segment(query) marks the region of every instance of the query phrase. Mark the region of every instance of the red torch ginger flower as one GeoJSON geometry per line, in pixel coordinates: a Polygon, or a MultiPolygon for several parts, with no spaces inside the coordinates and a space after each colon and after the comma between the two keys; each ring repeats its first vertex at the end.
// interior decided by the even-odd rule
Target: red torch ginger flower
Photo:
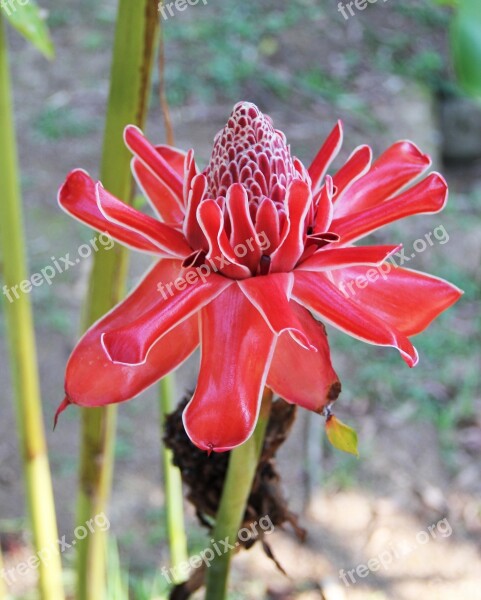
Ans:
{"type": "Polygon", "coordinates": [[[199,173],[192,151],[185,153],[167,146],[153,146],[135,126],[126,127],[125,142],[133,154],[132,171],[158,218],[150,217],[121,202],[81,170],[72,171],[59,191],[59,203],[68,213],[129,247],[155,255],[157,261],[128,297],[89,329],[72,352],[66,371],[66,399],[59,410],[71,403],[89,407],[126,401],[180,365],[200,345],[200,369],[196,390],[184,413],[184,426],[191,440],[203,450],[225,451],[243,443],[254,430],[264,385],[288,401],[319,413],[338,396],[341,387],[331,363],[325,328],[314,316],[367,343],[396,347],[411,368],[419,358],[409,338],[425,329],[431,321],[460,298],[461,291],[444,280],[400,267],[348,295],[345,285],[373,267],[379,267],[401,247],[352,245],[380,227],[407,216],[441,211],[447,199],[447,183],[435,172],[412,185],[430,167],[430,159],[408,141],[397,142],[373,163],[370,147],[360,146],[333,177],[326,174],[342,143],[342,126],[338,123],[307,170],[291,153],[284,136],[252,103],[237,103],[224,129],[217,135],[209,165],[199,173]]]}

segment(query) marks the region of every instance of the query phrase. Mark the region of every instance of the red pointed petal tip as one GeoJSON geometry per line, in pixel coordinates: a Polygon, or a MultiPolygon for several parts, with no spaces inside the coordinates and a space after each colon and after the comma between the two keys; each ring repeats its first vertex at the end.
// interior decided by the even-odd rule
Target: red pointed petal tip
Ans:
{"type": "Polygon", "coordinates": [[[323,322],[328,322],[342,331],[353,337],[375,345],[393,347],[397,348],[405,361],[410,367],[414,367],[418,361],[418,353],[407,337],[401,332],[369,311],[369,307],[360,306],[350,299],[345,297],[342,293],[329,279],[318,274],[298,271],[296,277],[292,298],[313,312],[319,314],[323,322]]]}
{"type": "Polygon", "coordinates": [[[336,124],[328,136],[309,167],[308,172],[311,178],[312,188],[317,191],[316,189],[321,183],[330,165],[337,155],[343,143],[343,124],[341,120],[338,120],[336,124]]]}
{"type": "MultiPolygon", "coordinates": [[[[208,458],[214,453],[220,454],[221,453],[229,452],[245,443],[251,436],[254,430],[253,430],[247,435],[242,435],[239,439],[226,444],[222,444],[216,445],[211,442],[206,442],[200,437],[195,437],[191,434],[191,430],[186,430],[187,434],[191,442],[200,450],[206,452],[208,458]]],[[[186,428],[185,423],[184,419],[184,428],[186,428]]],[[[254,425],[257,423],[257,418],[256,421],[254,425]]]]}
{"type": "Polygon", "coordinates": [[[419,355],[417,350],[413,345],[412,348],[399,348],[402,357],[408,366],[412,368],[416,367],[419,361],[419,355]]]}
{"type": "Polygon", "coordinates": [[[182,153],[181,164],[176,165],[174,156],[177,150],[166,147],[156,147],[145,137],[141,129],[133,125],[127,125],[124,130],[124,142],[128,149],[136,156],[164,182],[174,193],[179,199],[183,197],[183,173],[185,153],[182,153]]]}
{"type": "Polygon", "coordinates": [[[143,130],[139,127],[130,123],[129,125],[125,126],[123,133],[123,138],[125,146],[135,155],[138,154],[132,150],[132,146],[136,147],[135,146],[135,142],[140,139],[144,139],[145,137],[143,130]]]}
{"type": "Polygon", "coordinates": [[[440,189],[444,190],[444,198],[439,200],[439,208],[438,212],[442,211],[445,207],[448,200],[449,195],[449,191],[448,184],[446,180],[442,174],[434,170],[430,175],[432,178],[434,183],[438,185],[440,189]]]}
{"type": "Polygon", "coordinates": [[[409,156],[413,158],[413,163],[418,161],[419,163],[423,165],[427,168],[431,166],[432,162],[430,155],[423,153],[421,149],[415,143],[410,140],[401,140],[392,146],[398,148],[400,153],[404,154],[407,158],[409,156]]]}
{"type": "Polygon", "coordinates": [[[73,185],[75,185],[78,183],[82,183],[86,178],[91,179],[89,174],[85,169],[77,168],[70,171],[69,172],[66,177],[65,180],[59,188],[57,195],[57,201],[60,207],[64,210],[62,199],[73,185]]]}
{"type": "Polygon", "coordinates": [[[53,429],[55,432],[60,414],[65,411],[67,407],[71,404],[67,396],[66,395],[64,399],[62,402],[59,406],[56,412],[54,418],[54,422],[53,429]]]}

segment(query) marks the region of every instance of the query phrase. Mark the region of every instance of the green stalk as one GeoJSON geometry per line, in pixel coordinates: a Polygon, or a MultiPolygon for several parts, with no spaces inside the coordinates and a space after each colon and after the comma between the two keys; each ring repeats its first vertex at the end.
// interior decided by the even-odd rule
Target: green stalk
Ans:
{"type": "MultiPolygon", "coordinates": [[[[131,156],[123,142],[123,130],[127,124],[132,123],[142,127],[145,119],[150,89],[150,79],[158,29],[157,3],[150,0],[120,0],[119,4],[112,63],[110,88],[100,177],[105,187],[115,195],[127,202],[132,201],[133,181],[130,171],[131,156]]],[[[112,482],[116,423],[116,409],[112,406],[103,408],[83,409],[82,420],[82,443],[80,465],[80,485],[78,503],[77,520],[80,525],[107,509],[112,482]]],[[[116,245],[109,252],[103,248],[96,253],[90,280],[89,293],[84,314],[84,324],[86,328],[105,313],[122,298],[125,285],[128,257],[126,249],[116,245]]],[[[106,581],[106,533],[98,531],[78,543],[78,577],[77,600],[101,600],[105,597],[106,581]]]]}
{"type": "MultiPolygon", "coordinates": [[[[20,291],[18,298],[10,291],[10,299],[5,291],[27,279],[27,270],[15,134],[5,29],[0,11],[0,178],[2,193],[0,205],[0,238],[2,246],[6,318],[11,358],[12,379],[14,386],[19,437],[25,477],[26,493],[35,547],[37,551],[48,548],[58,549],[58,536],[54,501],[42,413],[32,309],[29,295],[20,291]]],[[[40,597],[44,600],[64,600],[60,554],[54,552],[49,563],[41,561],[38,568],[40,597]]]]}
{"type": "MultiPolygon", "coordinates": [[[[272,401],[272,392],[266,388],[258,421],[253,435],[242,445],[231,451],[227,473],[220,504],[216,519],[216,524],[211,537],[216,541],[227,539],[232,546],[236,543],[239,530],[241,526],[257,468],[262,449],[272,401]]],[[[228,588],[228,581],[232,551],[217,556],[207,572],[206,591],[205,600],[226,600],[228,588]]]]}
{"type": "MultiPolygon", "coordinates": [[[[167,529],[170,553],[171,565],[175,566],[188,560],[187,542],[184,524],[182,480],[179,469],[173,465],[173,452],[163,444],[162,451],[165,497],[167,529]]],[[[172,374],[164,377],[160,384],[160,403],[163,423],[166,415],[170,413],[174,407],[174,378],[172,374]]],[[[182,581],[174,581],[174,583],[179,583],[182,581]]]]}

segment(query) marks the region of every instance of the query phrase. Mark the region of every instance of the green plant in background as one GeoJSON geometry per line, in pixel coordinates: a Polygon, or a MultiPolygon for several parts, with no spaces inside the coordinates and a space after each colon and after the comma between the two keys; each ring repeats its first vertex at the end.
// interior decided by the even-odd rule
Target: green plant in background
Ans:
{"type": "Polygon", "coordinates": [[[481,99],[481,3],[477,0],[458,0],[455,4],[455,14],[451,24],[450,34],[454,65],[459,84],[466,93],[477,99],[481,99]]]}
{"type": "Polygon", "coordinates": [[[430,44],[427,48],[424,40],[432,36],[440,37],[448,26],[450,17],[449,11],[443,9],[439,6],[433,7],[433,0],[421,0],[417,3],[411,2],[407,4],[401,3],[393,4],[392,10],[405,20],[405,28],[391,30],[387,37],[384,31],[367,23],[364,35],[374,63],[380,71],[390,74],[396,74],[402,77],[413,80],[427,86],[435,92],[450,89],[454,86],[447,77],[441,44],[430,44]],[[411,27],[415,27],[421,33],[414,37],[410,31],[411,27]]]}
{"type": "Polygon", "coordinates": [[[1,12],[4,16],[17,31],[31,43],[46,57],[50,59],[54,57],[54,47],[45,21],[42,16],[41,9],[34,0],[30,0],[27,2],[8,2],[2,3],[1,12]]]}
{"type": "MultiPolygon", "coordinates": [[[[445,12],[446,18],[445,24],[449,29],[449,38],[452,56],[452,61],[458,84],[464,93],[476,99],[481,99],[481,4],[478,0],[431,0],[430,7],[437,6],[449,7],[452,11],[451,18],[445,12]]],[[[434,10],[430,10],[433,15],[441,14],[434,10]]],[[[426,14],[427,19],[432,18],[426,14]]]]}
{"type": "Polygon", "coordinates": [[[304,21],[319,18],[323,13],[323,9],[313,2],[303,2],[289,3],[281,7],[272,3],[239,3],[232,0],[227,0],[216,8],[215,19],[209,18],[199,10],[199,16],[167,29],[165,38],[170,44],[182,46],[182,53],[178,61],[172,63],[166,75],[167,93],[170,104],[179,105],[188,102],[192,93],[202,101],[211,102],[217,96],[230,101],[237,100],[243,86],[248,83],[262,89],[275,90],[282,96],[288,94],[293,83],[290,79],[286,80],[286,73],[275,71],[268,60],[280,51],[278,37],[304,21]]]}
{"type": "MultiPolygon", "coordinates": [[[[42,413],[32,310],[29,294],[22,294],[17,300],[4,302],[10,351],[12,376],[14,384],[18,429],[25,476],[26,493],[35,549],[39,552],[48,547],[56,547],[58,537],[53,494],[42,413]]],[[[4,16],[25,37],[49,58],[53,56],[53,46],[36,4],[31,0],[27,5],[16,4],[0,10],[0,179],[2,187],[2,201],[0,205],[0,233],[3,264],[2,269],[6,288],[10,288],[26,278],[27,274],[26,246],[24,232],[13,113],[11,97],[11,89],[4,16]]],[[[39,596],[44,600],[64,600],[60,555],[55,553],[50,562],[39,561],[39,596]]]]}
{"type": "Polygon", "coordinates": [[[46,140],[58,140],[64,138],[80,138],[90,133],[96,129],[97,125],[91,118],[81,117],[74,111],[66,107],[48,107],[42,109],[35,123],[35,131],[46,140]]]}
{"type": "Polygon", "coordinates": [[[129,579],[128,570],[122,568],[120,555],[118,546],[115,539],[112,537],[107,545],[107,557],[106,561],[107,571],[109,575],[107,581],[107,588],[105,600],[129,600],[129,579]]]}

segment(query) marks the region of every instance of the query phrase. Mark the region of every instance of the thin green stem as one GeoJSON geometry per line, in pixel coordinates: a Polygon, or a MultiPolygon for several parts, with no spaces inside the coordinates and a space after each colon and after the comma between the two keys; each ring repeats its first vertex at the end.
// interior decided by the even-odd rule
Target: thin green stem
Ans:
{"type": "MultiPolygon", "coordinates": [[[[185,529],[183,505],[183,495],[181,474],[179,469],[173,465],[173,452],[163,444],[162,449],[162,455],[165,499],[167,530],[171,564],[175,566],[188,560],[187,539],[185,529]]],[[[174,135],[170,116],[170,112],[165,90],[165,48],[163,27],[161,26],[159,40],[158,64],[159,80],[159,96],[161,109],[163,116],[166,133],[166,141],[169,146],[174,146],[174,135]]],[[[166,416],[173,410],[175,401],[175,378],[172,374],[164,377],[160,384],[160,406],[162,418],[162,432],[166,416]]],[[[174,579],[174,583],[181,583],[181,580],[174,579]]]]}
{"type": "MultiPolygon", "coordinates": [[[[120,0],[119,5],[113,54],[110,89],[102,159],[101,181],[113,194],[127,202],[132,201],[133,181],[130,170],[131,155],[123,143],[123,130],[127,124],[132,123],[142,127],[145,119],[150,89],[150,79],[158,29],[157,3],[150,0],[120,0]]],[[[116,408],[111,406],[105,408],[83,409],[79,491],[77,521],[81,524],[107,510],[113,475],[116,422],[116,408]]],[[[84,311],[84,324],[86,328],[119,301],[123,294],[128,263],[128,254],[124,248],[116,245],[109,252],[103,248],[96,253],[90,280],[89,293],[84,311]]],[[[78,575],[77,600],[102,600],[105,594],[106,568],[106,533],[97,531],[78,544],[78,575]]]]}
{"type": "MultiPolygon", "coordinates": [[[[163,444],[162,453],[165,499],[167,530],[169,545],[171,564],[175,566],[188,560],[187,542],[184,523],[182,482],[179,469],[173,465],[173,452],[163,444]]],[[[162,426],[165,420],[165,416],[173,410],[174,406],[174,392],[175,384],[173,375],[169,375],[164,377],[160,384],[160,404],[162,416],[162,426]]],[[[174,581],[174,583],[180,583],[180,581],[174,581]]]]}
{"type": "MultiPolygon", "coordinates": [[[[18,291],[19,283],[27,279],[27,271],[23,223],[11,94],[11,87],[5,30],[0,11],[0,178],[2,193],[0,205],[0,238],[2,247],[6,317],[11,357],[12,378],[14,383],[16,411],[26,485],[26,493],[35,547],[37,551],[48,548],[57,548],[58,536],[54,501],[42,413],[32,308],[29,295],[18,291]]],[[[60,554],[52,553],[50,563],[41,561],[38,568],[40,597],[44,600],[64,600],[60,554]]]]}
{"type": "Polygon", "coordinates": [[[160,31],[159,42],[158,62],[159,82],[159,100],[164,122],[166,139],[166,143],[171,146],[174,146],[174,134],[169,105],[166,92],[165,65],[165,42],[164,27],[161,27],[160,31]]]}
{"type": "MultiPolygon", "coordinates": [[[[272,392],[266,388],[258,421],[253,435],[242,445],[231,451],[227,473],[220,504],[216,519],[216,524],[211,536],[215,541],[228,540],[233,546],[237,540],[238,533],[242,523],[262,449],[272,401],[272,392]]],[[[207,573],[206,592],[205,600],[225,600],[228,589],[228,581],[232,551],[228,551],[215,558],[207,573]]]]}

